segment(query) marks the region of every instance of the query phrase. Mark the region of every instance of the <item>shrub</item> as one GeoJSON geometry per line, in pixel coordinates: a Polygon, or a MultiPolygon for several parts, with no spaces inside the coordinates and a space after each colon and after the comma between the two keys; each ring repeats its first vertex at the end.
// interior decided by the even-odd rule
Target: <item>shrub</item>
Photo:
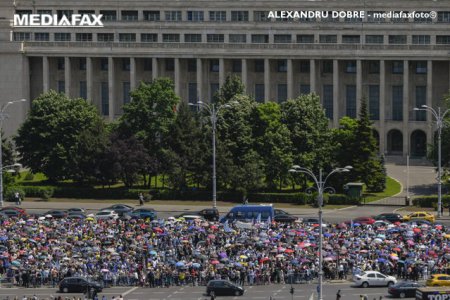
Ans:
{"type": "Polygon", "coordinates": [[[21,187],[25,192],[27,196],[40,198],[44,200],[47,200],[53,196],[55,189],[54,187],[50,186],[21,186],[21,187]]]}
{"type": "MultiPolygon", "coordinates": [[[[433,207],[437,207],[438,197],[436,196],[422,196],[420,197],[415,197],[413,200],[413,205],[420,207],[429,207],[429,208],[433,207]]],[[[447,208],[450,204],[450,195],[443,195],[442,198],[442,204],[447,208]]]]}
{"type": "Polygon", "coordinates": [[[34,174],[30,172],[27,172],[26,176],[24,177],[24,181],[32,181],[34,178],[34,174]]]}
{"type": "Polygon", "coordinates": [[[14,202],[15,200],[15,193],[18,192],[22,201],[26,198],[25,197],[26,194],[22,186],[10,186],[5,192],[5,200],[10,202],[14,202]]]}

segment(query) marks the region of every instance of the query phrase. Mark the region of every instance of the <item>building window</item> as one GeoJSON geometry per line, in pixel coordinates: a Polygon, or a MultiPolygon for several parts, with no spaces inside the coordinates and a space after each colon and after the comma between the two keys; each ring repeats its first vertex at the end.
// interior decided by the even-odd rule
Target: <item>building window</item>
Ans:
{"type": "MultiPolygon", "coordinates": [[[[419,107],[419,108],[426,104],[426,86],[416,86],[415,93],[415,107],[419,107]]],[[[416,120],[417,121],[426,121],[426,111],[415,111],[416,115],[415,114],[416,120]]]]}
{"type": "Polygon", "coordinates": [[[15,10],[15,14],[21,16],[33,14],[33,11],[31,10],[15,10]]]}
{"type": "Polygon", "coordinates": [[[384,43],[384,39],[383,35],[367,35],[365,36],[366,40],[365,39],[366,44],[382,44],[384,43]]]}
{"type": "Polygon", "coordinates": [[[450,44],[450,35],[437,35],[436,38],[436,44],[448,44],[446,45],[450,44]]]}
{"type": "Polygon", "coordinates": [[[87,62],[85,57],[81,57],[83,58],[79,58],[78,63],[79,61],[79,70],[83,71],[86,70],[86,66],[87,62]]]}
{"type": "Polygon", "coordinates": [[[225,22],[226,20],[226,11],[209,11],[209,19],[210,21],[221,22],[225,22]]]}
{"type": "Polygon", "coordinates": [[[178,34],[163,34],[163,42],[180,42],[180,35],[178,34]]]}
{"type": "Polygon", "coordinates": [[[122,71],[130,71],[130,59],[128,58],[123,58],[122,61],[122,71]]]}
{"type": "Polygon", "coordinates": [[[450,11],[440,11],[439,13],[438,11],[437,22],[442,23],[450,23],[450,11]]]}
{"type": "Polygon", "coordinates": [[[263,34],[253,34],[251,35],[252,43],[268,43],[269,41],[269,35],[263,34]]]}
{"type": "Polygon", "coordinates": [[[379,74],[380,72],[380,61],[369,61],[368,64],[368,69],[369,74],[379,74]]]}
{"type": "Polygon", "coordinates": [[[138,19],[138,11],[134,11],[126,10],[125,11],[121,11],[121,20],[124,21],[137,21],[138,19]]]}
{"type": "Polygon", "coordinates": [[[87,85],[86,81],[80,81],[79,84],[79,94],[80,98],[85,99],[86,101],[87,97],[87,85]]]}
{"type": "Polygon", "coordinates": [[[287,100],[287,84],[277,84],[277,96],[278,102],[283,102],[287,100]]]}
{"type": "Polygon", "coordinates": [[[356,61],[347,61],[345,64],[345,72],[348,73],[355,74],[357,70],[357,65],[356,61]]]}
{"type": "Polygon", "coordinates": [[[182,15],[181,11],[165,11],[165,21],[182,21],[182,15]]]}
{"type": "Polygon", "coordinates": [[[331,60],[326,60],[322,61],[322,73],[333,73],[333,61],[331,60]]]}
{"type": "Polygon", "coordinates": [[[204,21],[204,12],[202,11],[187,11],[187,20],[190,21],[197,22],[204,21]]]}
{"type": "Polygon", "coordinates": [[[158,35],[155,33],[142,33],[141,36],[141,42],[145,43],[152,42],[158,42],[158,35]]]}
{"type": "Polygon", "coordinates": [[[102,42],[114,42],[114,33],[98,33],[97,36],[97,41],[102,42]]]}
{"type": "Polygon", "coordinates": [[[427,74],[427,61],[417,61],[415,64],[415,73],[418,74],[427,74]]]}
{"type": "Polygon", "coordinates": [[[379,85],[369,85],[369,116],[371,120],[379,120],[379,104],[380,98],[379,85]]]}
{"type": "Polygon", "coordinates": [[[300,95],[305,95],[310,94],[310,85],[308,84],[300,84],[300,95]]]}
{"type": "Polygon", "coordinates": [[[143,60],[144,64],[143,69],[144,67],[144,71],[152,71],[152,59],[150,58],[144,58],[143,60]]]}
{"type": "Polygon", "coordinates": [[[185,34],[184,39],[185,37],[184,42],[189,43],[201,43],[202,41],[202,35],[200,34],[185,34]]]}
{"type": "Polygon", "coordinates": [[[417,23],[430,23],[432,22],[432,18],[431,17],[425,18],[427,17],[421,17],[426,14],[430,15],[429,14],[429,10],[428,12],[424,12],[420,11],[415,13],[419,17],[414,17],[414,22],[417,23]]]}
{"type": "Polygon", "coordinates": [[[57,41],[71,41],[71,34],[69,33],[54,33],[54,40],[57,41]]]}
{"type": "Polygon", "coordinates": [[[100,70],[103,71],[108,71],[108,58],[101,58],[100,63],[100,70]]]}
{"type": "Polygon", "coordinates": [[[297,43],[306,43],[310,44],[314,43],[314,35],[310,34],[306,34],[308,35],[297,35],[296,37],[297,43]]]}
{"type": "Polygon", "coordinates": [[[160,11],[143,11],[143,16],[145,21],[160,21],[160,11]]]}
{"type": "Polygon", "coordinates": [[[255,92],[254,96],[256,101],[262,103],[263,103],[265,99],[264,92],[265,94],[265,89],[264,84],[255,84],[255,92]]]}
{"type": "Polygon", "coordinates": [[[264,22],[269,21],[268,16],[269,12],[267,11],[254,11],[253,13],[254,17],[254,21],[257,22],[264,22]]]}
{"type": "Polygon", "coordinates": [[[123,104],[125,104],[129,103],[131,99],[130,94],[130,82],[123,82],[123,104]]]}
{"type": "Polygon", "coordinates": [[[171,72],[173,72],[175,68],[175,62],[173,58],[166,58],[165,61],[165,70],[171,72]]]}
{"type": "Polygon", "coordinates": [[[229,43],[246,43],[246,34],[230,34],[229,37],[229,43]]]}
{"type": "Polygon", "coordinates": [[[117,19],[117,12],[112,10],[100,10],[100,14],[102,14],[102,21],[116,21],[117,19]]]}
{"type": "Polygon", "coordinates": [[[291,43],[292,41],[292,36],[288,34],[275,34],[274,37],[274,43],[291,43]]]}
{"type": "Polygon", "coordinates": [[[136,42],[136,34],[134,33],[119,33],[119,42],[136,42]]]}
{"type": "Polygon", "coordinates": [[[60,93],[65,93],[65,81],[60,80],[58,81],[57,82],[57,92],[60,93]]]}
{"type": "Polygon", "coordinates": [[[332,120],[333,118],[333,85],[323,85],[323,106],[325,110],[325,114],[328,119],[332,120]]]}
{"type": "Polygon", "coordinates": [[[101,82],[101,109],[102,115],[106,116],[109,115],[109,91],[108,82],[101,82]]]}
{"type": "Polygon", "coordinates": [[[404,120],[403,119],[403,86],[392,86],[392,119],[398,121],[404,120]]]}
{"type": "Polygon", "coordinates": [[[403,65],[403,61],[393,61],[392,64],[392,74],[403,74],[403,69],[404,69],[403,65]]]}
{"type": "Polygon", "coordinates": [[[48,41],[50,40],[49,33],[36,32],[34,35],[34,40],[37,41],[48,41]]]}
{"type": "Polygon", "coordinates": [[[212,59],[208,62],[210,62],[210,69],[209,67],[210,72],[219,72],[220,67],[220,63],[218,59],[212,59]]]}
{"type": "Polygon", "coordinates": [[[260,73],[258,72],[264,72],[264,60],[262,59],[257,59],[255,60],[254,61],[254,72],[260,73]]]}
{"type": "Polygon", "coordinates": [[[358,35],[343,35],[342,38],[342,43],[349,44],[359,44],[360,42],[360,36],[358,35]]]}
{"type": "Polygon", "coordinates": [[[197,92],[197,83],[188,83],[188,99],[189,103],[197,103],[198,99],[197,92]]]}
{"type": "Polygon", "coordinates": [[[412,38],[412,43],[415,44],[430,44],[430,36],[428,35],[413,35],[412,38]]]}
{"type": "Polygon", "coordinates": [[[57,15],[58,19],[60,19],[64,16],[67,16],[65,17],[70,18],[73,13],[73,10],[57,10],[57,15]]]}
{"type": "Polygon", "coordinates": [[[212,103],[214,100],[216,94],[219,89],[219,84],[217,83],[211,83],[210,86],[210,102],[212,103]]]}
{"type": "Polygon", "coordinates": [[[248,11],[231,11],[231,21],[248,21],[249,17],[249,15],[248,11]]]}
{"type": "Polygon", "coordinates": [[[95,14],[95,10],[78,10],[78,14],[85,15],[91,15],[95,14]]]}
{"type": "Polygon", "coordinates": [[[92,33],[76,33],[76,41],[92,41],[92,33]]]}
{"type": "Polygon", "coordinates": [[[224,34],[207,34],[207,42],[210,43],[223,43],[224,41],[224,34]]]}
{"type": "Polygon", "coordinates": [[[277,72],[287,72],[287,60],[277,60],[277,72]]]}
{"type": "Polygon", "coordinates": [[[187,62],[187,68],[188,72],[196,72],[197,70],[197,63],[196,59],[188,59],[187,62]]]}
{"type": "Polygon", "coordinates": [[[29,32],[14,32],[13,37],[14,41],[29,41],[31,40],[31,36],[29,32]]]}
{"type": "Polygon", "coordinates": [[[319,35],[319,42],[322,43],[337,43],[337,35],[321,35],[323,34],[319,35]]]}
{"type": "Polygon", "coordinates": [[[407,36],[405,35],[389,35],[389,44],[406,44],[407,40],[407,36]]]}
{"type": "Polygon", "coordinates": [[[351,118],[356,118],[357,113],[356,110],[356,101],[357,103],[356,94],[356,86],[354,85],[346,85],[346,115],[351,118]]]}
{"type": "Polygon", "coordinates": [[[310,61],[305,60],[301,60],[299,64],[300,68],[300,72],[303,73],[309,73],[310,71],[310,61]]]}
{"type": "Polygon", "coordinates": [[[64,70],[65,68],[65,58],[63,57],[58,57],[57,60],[57,70],[64,70]]]}
{"type": "Polygon", "coordinates": [[[242,71],[242,60],[238,59],[233,59],[232,62],[232,72],[237,73],[243,72],[242,71]]]}

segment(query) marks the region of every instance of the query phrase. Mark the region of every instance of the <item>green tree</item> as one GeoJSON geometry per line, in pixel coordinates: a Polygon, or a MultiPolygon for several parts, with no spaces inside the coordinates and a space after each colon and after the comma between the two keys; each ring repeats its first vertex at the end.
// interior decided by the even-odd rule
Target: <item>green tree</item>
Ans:
{"type": "MultiPolygon", "coordinates": [[[[450,112],[448,112],[443,123],[443,126],[441,134],[441,165],[445,172],[450,173],[450,112]]],[[[433,143],[429,146],[428,157],[434,164],[436,167],[438,164],[438,141],[437,130],[434,135],[433,143]]],[[[442,101],[441,111],[442,113],[449,109],[450,109],[450,94],[444,97],[442,101]]]]}
{"type": "Polygon", "coordinates": [[[243,95],[245,91],[245,86],[243,85],[241,80],[239,76],[235,75],[228,75],[226,78],[224,83],[222,87],[218,90],[214,96],[214,102],[220,104],[224,104],[230,102],[232,98],[238,95],[243,95]]]}
{"type": "Polygon", "coordinates": [[[12,142],[9,138],[6,138],[2,131],[2,162],[3,166],[12,165],[15,163],[16,159],[14,146],[12,142]]]}
{"type": "MultiPolygon", "coordinates": [[[[101,118],[93,105],[89,104],[83,99],[71,99],[63,94],[59,94],[54,91],[51,91],[40,96],[32,102],[32,107],[26,120],[19,129],[18,135],[15,139],[16,145],[18,150],[21,154],[21,161],[24,166],[29,168],[33,173],[42,172],[52,181],[71,179],[78,176],[74,176],[73,170],[79,170],[76,164],[80,161],[75,159],[80,148],[80,135],[86,130],[96,127],[101,122],[101,118]]],[[[89,157],[82,158],[89,161],[89,157]]]]}

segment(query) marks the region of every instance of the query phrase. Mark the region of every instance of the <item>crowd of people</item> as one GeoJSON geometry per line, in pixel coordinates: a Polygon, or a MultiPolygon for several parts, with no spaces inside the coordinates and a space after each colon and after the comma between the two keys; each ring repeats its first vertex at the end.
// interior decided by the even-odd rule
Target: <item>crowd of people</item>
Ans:
{"type": "MultiPolygon", "coordinates": [[[[113,220],[97,221],[92,219],[78,220],[39,217],[3,220],[0,229],[0,273],[2,281],[25,287],[36,287],[44,285],[56,287],[62,278],[70,276],[90,277],[102,282],[105,286],[118,285],[156,287],[168,287],[174,285],[204,285],[211,279],[227,279],[241,285],[259,285],[307,282],[313,280],[318,275],[318,224],[304,224],[300,222],[291,224],[265,223],[220,223],[197,220],[190,222],[169,218],[165,220],[113,220]]],[[[420,278],[426,279],[431,273],[446,273],[450,260],[450,236],[442,225],[427,224],[417,225],[410,223],[384,224],[379,226],[341,223],[323,227],[323,246],[324,274],[327,279],[343,279],[367,270],[377,270],[385,274],[416,280],[420,278]]]]}

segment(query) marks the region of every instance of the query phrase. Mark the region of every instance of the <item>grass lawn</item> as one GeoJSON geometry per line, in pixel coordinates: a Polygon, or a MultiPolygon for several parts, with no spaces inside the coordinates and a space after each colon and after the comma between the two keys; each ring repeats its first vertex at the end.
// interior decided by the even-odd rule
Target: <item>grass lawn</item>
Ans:
{"type": "Polygon", "coordinates": [[[370,202],[378,200],[392,196],[397,194],[401,191],[402,187],[400,183],[392,178],[391,177],[387,177],[386,182],[386,188],[383,192],[375,193],[370,193],[364,192],[363,195],[365,198],[365,202],[370,202]]]}

